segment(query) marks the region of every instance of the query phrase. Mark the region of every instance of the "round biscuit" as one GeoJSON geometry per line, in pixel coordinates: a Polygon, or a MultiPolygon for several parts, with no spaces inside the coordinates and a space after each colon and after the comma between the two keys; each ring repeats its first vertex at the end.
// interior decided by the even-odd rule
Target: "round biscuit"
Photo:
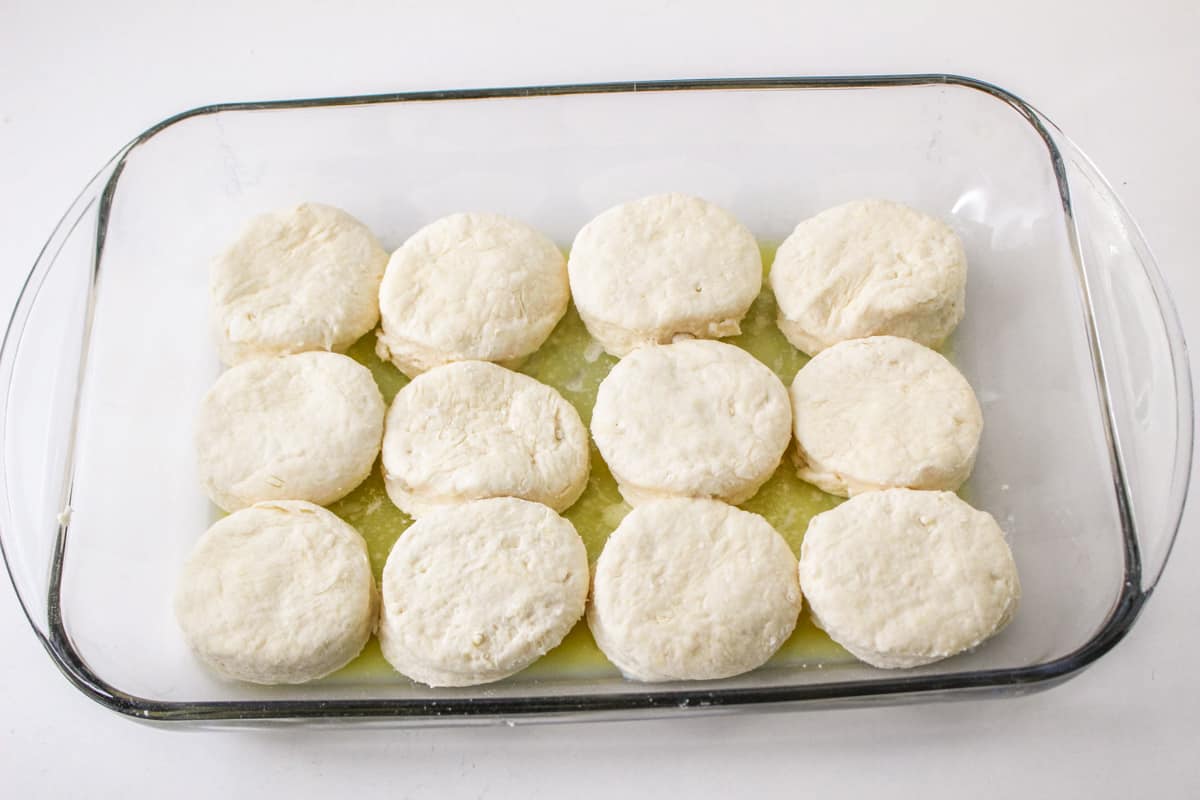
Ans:
{"type": "Polygon", "coordinates": [[[324,506],[345,496],[367,477],[379,452],[386,406],[369,370],[346,356],[321,351],[248,361],[224,372],[204,397],[198,414],[195,439],[201,483],[214,503],[229,512],[266,500],[304,500],[324,506]]]}
{"type": "Polygon", "coordinates": [[[217,522],[198,540],[183,569],[176,591],[175,614],[187,641],[199,658],[222,676],[261,684],[298,683],[320,678],[344,666],[361,652],[375,626],[378,598],[365,543],[356,530],[325,509],[303,501],[271,501],[238,511],[217,522]]]}
{"type": "Polygon", "coordinates": [[[546,506],[514,498],[490,498],[435,510],[419,519],[401,535],[387,558],[382,581],[383,608],[379,634],[383,654],[396,670],[414,680],[434,687],[475,685],[496,681],[522,670],[558,644],[583,615],[588,585],[587,551],[573,526],[546,506]]]}
{"type": "Polygon", "coordinates": [[[734,676],[761,666],[784,643],[795,627],[802,602],[794,555],[784,540],[764,518],[714,500],[670,499],[641,505],[628,514],[606,542],[596,566],[587,622],[599,647],[627,678],[643,681],[704,680],[734,676]]]}
{"type": "Polygon", "coordinates": [[[639,345],[670,342],[679,337],[716,338],[740,333],[739,324],[762,287],[762,257],[753,234],[728,212],[700,198],[675,193],[650,196],[617,206],[598,215],[579,231],[570,250],[568,268],[573,299],[589,332],[612,355],[622,357],[639,345]]]}
{"type": "Polygon", "coordinates": [[[509,496],[539,502],[561,512],[575,502],[588,484],[589,448],[587,432],[576,410],[551,386],[488,362],[466,361],[437,367],[415,378],[397,394],[386,416],[382,453],[383,470],[388,495],[399,508],[415,517],[444,505],[491,497],[509,496]]]}
{"type": "Polygon", "coordinates": [[[959,237],[942,221],[895,202],[863,199],[832,208],[800,223],[778,248],[768,279],[779,308],[777,323],[789,342],[811,356],[841,341],[879,335],[894,335],[912,339],[930,347],[939,347],[964,317],[967,267],[965,251],[959,237]]]}
{"type": "Polygon", "coordinates": [[[751,497],[776,470],[791,437],[791,410],[786,388],[771,370],[741,349],[724,343],[704,340],[684,340],[672,344],[639,348],[616,364],[599,386],[590,427],[599,451],[618,482],[623,497],[632,505],[668,496],[711,497],[738,504],[751,497]]]}
{"type": "Polygon", "coordinates": [[[908,339],[896,337],[873,337],[839,343],[817,355],[798,371],[790,390],[796,441],[794,456],[800,478],[830,493],[846,497],[873,490],[895,487],[932,490],[956,490],[971,475],[984,423],[978,401],[966,378],[943,356],[908,339]]]}
{"type": "Polygon", "coordinates": [[[1021,591],[1013,557],[1003,533],[991,515],[973,508],[952,493],[892,489],[861,494],[811,520],[800,549],[799,578],[815,623],[858,658],[879,668],[905,668],[930,663],[973,648],[1003,628],[1014,615],[1021,591]]]}
{"type": "Polygon", "coordinates": [[[236,241],[211,263],[210,286],[213,331],[221,361],[230,366],[255,358],[319,350],[342,352],[372,329],[379,320],[378,293],[388,256],[366,226],[342,210],[308,202],[295,207],[258,216],[248,223],[236,241]]]}
{"type": "Polygon", "coordinates": [[[411,377],[437,366],[461,360],[487,360],[515,368],[544,342],[568,308],[569,288],[563,254],[550,239],[523,223],[495,214],[459,213],[439,219],[416,232],[390,257],[380,290],[381,323],[376,352],[411,377]]]}

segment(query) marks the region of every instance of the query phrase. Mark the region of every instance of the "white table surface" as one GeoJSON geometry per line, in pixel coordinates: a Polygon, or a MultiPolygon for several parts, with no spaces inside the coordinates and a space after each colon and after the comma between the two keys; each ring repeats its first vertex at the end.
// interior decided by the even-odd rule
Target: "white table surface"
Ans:
{"type": "MultiPolygon", "coordinates": [[[[679,2],[458,4],[440,0],[408,9],[386,2],[287,2],[107,3],[0,0],[0,304],[5,309],[53,224],[92,173],[131,136],[173,112],[209,102],[468,86],[697,76],[946,71],[978,76],[1012,90],[1050,115],[1096,160],[1142,225],[1181,307],[1189,340],[1200,343],[1200,224],[1195,196],[1200,177],[1200,5],[1193,0],[968,3],[915,0],[875,9],[852,3],[679,2]]],[[[14,798],[41,796],[315,796],[318,791],[409,797],[591,795],[735,796],[743,792],[818,797],[826,793],[988,797],[1194,795],[1200,788],[1200,695],[1195,686],[1200,658],[1200,543],[1194,502],[1161,585],[1133,632],[1111,653],[1067,685],[1025,698],[865,710],[729,716],[651,722],[426,730],[181,732],[141,726],[100,708],[67,684],[38,645],[6,584],[0,590],[0,794],[14,798]]]]}

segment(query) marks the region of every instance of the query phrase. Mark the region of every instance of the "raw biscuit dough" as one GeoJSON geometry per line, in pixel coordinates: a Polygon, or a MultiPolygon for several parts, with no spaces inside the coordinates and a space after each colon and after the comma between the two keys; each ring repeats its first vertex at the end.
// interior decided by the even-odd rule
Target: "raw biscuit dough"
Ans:
{"type": "Polygon", "coordinates": [[[195,430],[200,480],[213,502],[229,512],[266,500],[298,499],[326,505],[346,495],[367,477],[378,454],[383,431],[385,404],[369,370],[346,356],[323,352],[311,352],[245,362],[224,372],[202,400],[195,430]]]}
{"type": "Polygon", "coordinates": [[[576,236],[569,257],[568,267],[573,298],[588,331],[610,354],[621,357],[642,344],[667,343],[681,337],[714,338],[739,334],[739,324],[762,287],[762,256],[752,233],[728,212],[704,200],[676,193],[650,196],[611,208],[590,221],[576,236]]]}
{"type": "Polygon", "coordinates": [[[842,342],[820,353],[798,371],[791,388],[796,446],[794,457],[800,478],[843,498],[872,490],[894,487],[934,490],[956,490],[969,476],[975,461],[983,424],[981,410],[970,384],[956,368],[941,355],[910,340],[887,336],[842,342]]]}
{"type": "Polygon", "coordinates": [[[522,670],[559,643],[583,615],[588,585],[587,551],[573,526],[546,506],[514,498],[491,498],[439,509],[422,517],[403,533],[388,556],[382,579],[383,608],[379,634],[383,655],[402,675],[431,686],[466,686],[494,682],[522,670]]]}
{"type": "Polygon", "coordinates": [[[800,223],[779,248],[768,278],[779,308],[778,325],[790,343],[811,356],[841,341],[878,335],[893,335],[908,338],[930,347],[939,347],[964,317],[967,264],[963,244],[951,228],[938,219],[889,200],[863,200],[837,206],[800,223]]]}
{"type": "Polygon", "coordinates": [[[382,455],[387,494],[400,509],[415,517],[441,506],[489,497],[513,496],[545,504],[560,512],[575,502],[587,485],[589,469],[589,444],[586,430],[576,410],[554,388],[486,361],[465,361],[438,367],[417,377],[397,394],[387,414],[382,455]]]}
{"type": "Polygon", "coordinates": [[[550,239],[521,222],[495,214],[461,213],[441,218],[418,231],[391,256],[380,290],[381,327],[376,348],[381,359],[389,360],[411,378],[438,365],[465,360],[494,361],[514,368],[541,346],[566,311],[570,297],[564,255],[550,239]]]}
{"type": "Polygon", "coordinates": [[[231,366],[250,359],[316,350],[342,352],[376,325],[379,319],[378,292],[388,257],[370,231],[359,221],[337,208],[308,202],[290,209],[260,215],[249,222],[235,243],[214,261],[209,274],[213,325],[220,360],[231,366]]]}
{"type": "Polygon", "coordinates": [[[702,680],[734,676],[762,665],[783,643],[794,629],[802,602],[794,555],[782,537],[761,517],[714,500],[672,499],[645,504],[629,513],[607,541],[595,568],[588,624],[599,647],[627,678],[643,681],[702,680]]]}
{"type": "Polygon", "coordinates": [[[616,364],[599,387],[590,427],[599,451],[618,482],[623,497],[632,505],[667,496],[713,497],[737,504],[751,497],[777,468],[791,437],[791,411],[786,388],[771,370],[741,349],[724,343],[704,340],[683,340],[671,345],[641,347],[616,364]]]}
{"type": "Polygon", "coordinates": [[[198,540],[182,572],[175,599],[176,617],[190,646],[200,659],[225,677],[262,684],[299,683],[322,677],[344,666],[361,652],[375,625],[379,601],[364,540],[353,527],[319,506],[295,500],[264,502],[232,514],[217,522],[198,540]]]}
{"type": "Polygon", "coordinates": [[[1014,615],[1021,591],[1014,561],[1001,529],[989,514],[975,509],[951,493],[895,489],[862,494],[812,519],[803,540],[798,574],[815,623],[859,659],[880,668],[906,668],[934,662],[974,647],[1003,628],[1014,615]]]}

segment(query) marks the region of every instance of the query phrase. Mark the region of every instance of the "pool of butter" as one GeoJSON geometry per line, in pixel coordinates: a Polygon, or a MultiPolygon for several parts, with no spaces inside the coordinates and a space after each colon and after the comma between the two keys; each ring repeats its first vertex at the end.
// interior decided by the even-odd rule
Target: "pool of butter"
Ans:
{"type": "MultiPolygon", "coordinates": [[[[589,421],[599,384],[616,362],[588,334],[573,304],[542,348],[519,370],[556,388],[578,410],[586,425],[589,421]]],[[[787,457],[773,476],[742,508],[765,516],[797,554],[809,519],[841,501],[798,479],[787,457]]],[[[413,521],[388,500],[378,462],[370,477],[348,496],[329,508],[360,531],[367,542],[373,569],[378,579],[393,544],[413,521]]],[[[599,555],[606,539],[630,509],[622,500],[614,479],[592,444],[590,483],[580,499],[564,513],[580,533],[593,563],[599,555]]],[[[776,303],[765,285],[742,324],[742,334],[724,340],[743,348],[772,369],[787,386],[808,358],[789,344],[775,325],[776,303]]],[[[596,645],[582,620],[560,645],[522,673],[526,677],[578,676],[593,677],[618,674],[596,645]]],[[[851,660],[850,656],[815,626],[805,609],[794,633],[773,658],[771,664],[815,668],[826,664],[851,660]]],[[[409,380],[393,366],[380,360],[374,353],[374,334],[368,334],[351,348],[348,355],[370,368],[388,404],[409,380]]],[[[335,676],[341,679],[394,675],[373,638],[360,656],[335,676]]],[[[763,246],[763,262],[769,269],[774,248],[763,246]]]]}

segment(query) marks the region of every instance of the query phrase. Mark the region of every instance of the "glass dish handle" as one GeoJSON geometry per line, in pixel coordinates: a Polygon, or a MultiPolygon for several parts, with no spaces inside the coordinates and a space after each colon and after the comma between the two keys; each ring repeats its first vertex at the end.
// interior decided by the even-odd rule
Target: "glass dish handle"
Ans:
{"type": "Polygon", "coordinates": [[[1095,326],[1094,356],[1098,357],[1101,395],[1108,405],[1112,422],[1109,428],[1129,501],[1122,510],[1135,533],[1134,541],[1140,558],[1140,574],[1130,574],[1144,594],[1150,593],[1159,580],[1178,531],[1189,480],[1193,446],[1193,402],[1187,349],[1177,311],[1143,235],[1112,189],[1090,160],[1050,122],[1042,120],[1058,147],[1069,186],[1075,239],[1084,273],[1085,300],[1095,326]]]}
{"type": "Polygon", "coordinates": [[[22,287],[0,347],[0,507],[0,545],[7,571],[25,614],[43,642],[48,643],[49,598],[55,563],[70,523],[70,481],[75,412],[92,305],[91,301],[101,242],[96,241],[97,221],[106,208],[105,196],[124,149],[95,176],[68,209],[41,250],[22,287]]]}

